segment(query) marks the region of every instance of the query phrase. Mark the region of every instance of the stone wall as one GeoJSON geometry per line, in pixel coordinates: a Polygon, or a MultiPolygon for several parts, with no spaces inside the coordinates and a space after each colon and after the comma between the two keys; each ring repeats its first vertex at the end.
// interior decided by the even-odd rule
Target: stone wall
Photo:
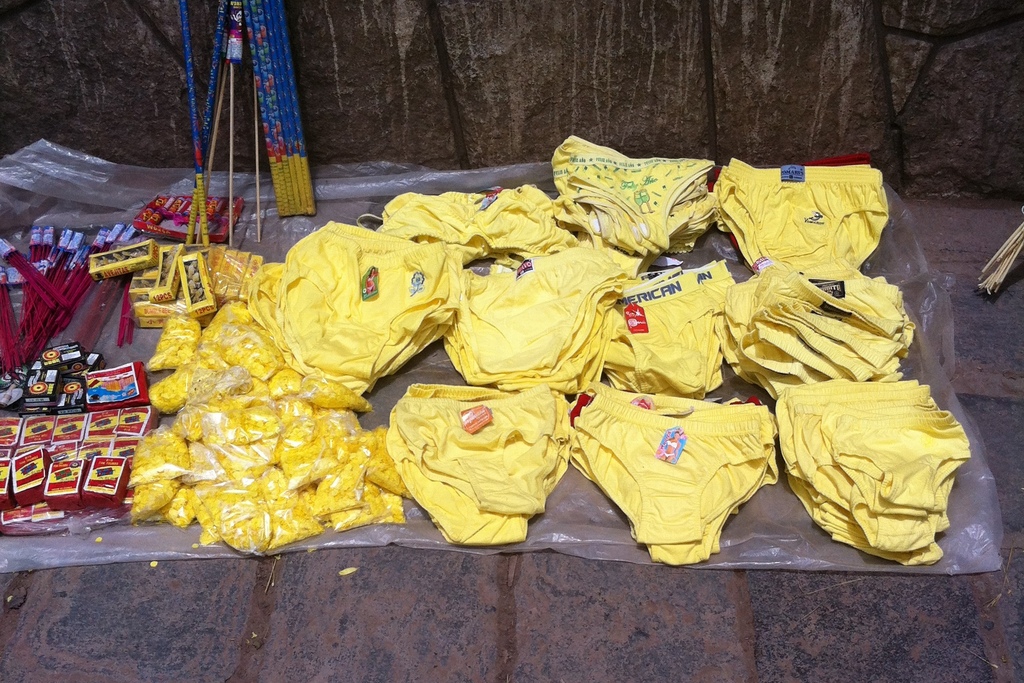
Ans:
{"type": "MultiPolygon", "coordinates": [[[[907,194],[1024,197],[1024,0],[570,0],[288,0],[288,13],[309,155],[314,164],[384,159],[448,168],[546,160],[561,140],[573,133],[631,155],[698,156],[725,162],[734,156],[756,164],[777,164],[867,150],[892,184],[907,194]]],[[[177,3],[165,0],[0,0],[0,155],[44,137],[119,162],[153,166],[190,166],[191,144],[177,3]]],[[[189,0],[200,92],[205,92],[216,0],[189,0]]],[[[246,65],[237,79],[238,166],[252,168],[252,73],[246,65]]]]}

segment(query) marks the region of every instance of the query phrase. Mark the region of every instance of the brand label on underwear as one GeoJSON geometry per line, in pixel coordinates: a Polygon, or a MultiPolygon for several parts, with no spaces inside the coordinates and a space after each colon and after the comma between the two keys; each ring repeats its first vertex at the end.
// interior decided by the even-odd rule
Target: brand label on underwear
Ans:
{"type": "Polygon", "coordinates": [[[628,329],[631,334],[641,334],[648,333],[649,329],[644,309],[636,303],[632,303],[625,307],[624,312],[625,319],[628,329]]]}
{"type": "Polygon", "coordinates": [[[365,301],[376,297],[379,293],[379,271],[377,267],[373,266],[366,271],[363,277],[361,291],[362,300],[365,301]]]}
{"type": "Polygon", "coordinates": [[[651,397],[644,396],[640,396],[631,400],[630,404],[637,407],[647,410],[654,410],[654,403],[651,397]]]}
{"type": "Polygon", "coordinates": [[[474,434],[493,421],[493,413],[487,406],[479,405],[461,412],[460,417],[464,431],[474,434]]]}
{"type": "Polygon", "coordinates": [[[760,257],[753,263],[752,268],[755,273],[759,273],[765,269],[774,265],[774,262],[770,259],[766,257],[760,257]]]}
{"type": "Polygon", "coordinates": [[[621,305],[636,304],[643,302],[654,301],[671,297],[675,295],[683,293],[683,286],[678,282],[670,282],[660,287],[623,297],[617,302],[621,305]]]}
{"type": "Polygon", "coordinates": [[[809,282],[814,285],[826,294],[838,299],[842,299],[846,297],[845,285],[845,281],[839,280],[809,279],[809,282]]]}
{"type": "Polygon", "coordinates": [[[516,271],[516,280],[520,279],[524,275],[534,270],[533,262],[532,259],[527,259],[520,265],[516,271]]]}
{"type": "Polygon", "coordinates": [[[783,182],[805,182],[805,167],[800,165],[785,165],[780,168],[781,180],[783,182]]]}
{"type": "Polygon", "coordinates": [[[498,197],[503,188],[499,186],[494,186],[485,191],[483,198],[480,203],[480,211],[487,209],[498,197]]]}
{"type": "Polygon", "coordinates": [[[659,446],[655,453],[655,457],[660,460],[673,464],[677,463],[687,443],[687,438],[684,431],[681,427],[672,427],[665,431],[659,446]]]}

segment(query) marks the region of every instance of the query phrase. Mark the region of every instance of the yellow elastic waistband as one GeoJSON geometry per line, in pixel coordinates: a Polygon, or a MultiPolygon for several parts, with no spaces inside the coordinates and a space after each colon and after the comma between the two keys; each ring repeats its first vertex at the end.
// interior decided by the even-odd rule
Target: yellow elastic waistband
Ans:
{"type": "MultiPolygon", "coordinates": [[[[846,183],[869,184],[881,187],[882,175],[880,171],[866,165],[854,165],[838,167],[804,166],[805,183],[846,183]]],[[[733,158],[728,165],[721,172],[739,181],[782,185],[781,170],[776,168],[759,169],[733,158]]],[[[798,185],[802,183],[785,183],[789,185],[798,185]]]]}

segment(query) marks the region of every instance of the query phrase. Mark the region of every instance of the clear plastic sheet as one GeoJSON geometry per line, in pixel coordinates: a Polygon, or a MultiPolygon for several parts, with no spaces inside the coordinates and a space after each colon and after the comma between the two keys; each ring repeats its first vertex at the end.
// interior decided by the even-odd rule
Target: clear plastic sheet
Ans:
{"type": "MultiPolygon", "coordinates": [[[[999,570],[1002,527],[993,477],[987,465],[981,435],[960,406],[949,380],[954,369],[953,324],[949,294],[952,278],[930,270],[917,239],[922,233],[898,197],[889,191],[891,220],[879,247],[865,265],[864,272],[900,286],[919,332],[902,367],[905,376],[930,384],[935,400],[963,423],[971,442],[972,458],[959,470],[949,504],[950,529],[938,537],[945,556],[931,567],[905,567],[862,554],[832,540],[812,522],[784,481],[762,489],[724,526],[720,553],[698,567],[868,571],[903,573],[971,573],[999,570]]],[[[192,171],[121,166],[42,141],[0,160],[0,235],[23,242],[32,223],[81,228],[128,220],[157,193],[190,193],[192,171]]],[[[403,192],[476,191],[494,186],[512,187],[528,182],[552,192],[550,165],[543,163],[466,171],[436,171],[403,164],[366,163],[325,167],[314,171],[318,216],[282,219],[275,214],[269,173],[262,177],[263,242],[255,242],[254,176],[236,173],[235,188],[246,200],[236,237],[237,248],[259,252],[269,261],[281,261],[292,243],[330,220],[352,223],[363,213],[379,213],[388,199],[403,192]]],[[[547,512],[533,519],[526,542],[514,546],[471,550],[447,544],[419,506],[406,501],[407,524],[362,527],[341,533],[330,532],[288,547],[287,551],[332,547],[397,545],[478,553],[521,552],[548,549],[585,558],[650,563],[646,549],[633,542],[626,519],[593,484],[571,468],[547,501],[547,512]]],[[[167,524],[132,527],[121,524],[94,530],[79,528],[69,535],[0,538],[0,572],[63,566],[163,559],[240,557],[225,545],[200,546],[198,524],[183,530],[167,524]]],[[[412,382],[463,384],[438,342],[427,349],[396,375],[381,380],[369,398],[376,410],[360,418],[364,429],[386,424],[390,410],[412,382]]],[[[119,349],[114,345],[119,288],[106,292],[98,285],[91,297],[117,300],[97,308],[104,323],[97,337],[98,321],[76,320],[60,340],[80,337],[104,353],[110,365],[150,358],[160,330],[136,330],[134,346],[119,349]]],[[[695,251],[679,258],[686,266],[697,266],[724,257],[737,280],[751,277],[724,235],[714,230],[698,240],[695,251]]],[[[737,378],[726,367],[724,384],[713,397],[767,395],[737,378]]],[[[212,194],[225,192],[226,177],[213,173],[212,194]]]]}

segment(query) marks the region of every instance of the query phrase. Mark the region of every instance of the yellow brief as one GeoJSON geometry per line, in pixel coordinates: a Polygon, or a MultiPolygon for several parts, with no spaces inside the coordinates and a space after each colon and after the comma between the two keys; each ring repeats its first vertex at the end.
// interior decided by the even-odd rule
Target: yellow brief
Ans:
{"type": "Polygon", "coordinates": [[[937,409],[928,388],[913,382],[875,384],[837,380],[783,390],[777,404],[780,442],[791,486],[813,519],[837,540],[878,556],[913,565],[934,563],[943,556],[934,536],[950,526],[945,511],[957,468],[970,457],[966,434],[950,413],[937,409]]]}
{"type": "Polygon", "coordinates": [[[526,538],[528,518],[544,511],[545,501],[567,468],[570,433],[567,405],[563,396],[542,385],[515,395],[490,389],[433,385],[412,385],[392,410],[386,445],[403,481],[417,502],[427,511],[448,542],[467,545],[496,545],[520,542],[526,538]],[[493,420],[473,434],[464,429],[460,414],[479,405],[490,409],[493,420]]]}
{"type": "Polygon", "coordinates": [[[576,393],[590,381],[599,378],[611,329],[611,310],[629,280],[607,255],[592,249],[572,248],[555,254],[526,260],[517,271],[496,268],[486,277],[464,270],[464,285],[455,324],[445,336],[445,347],[455,367],[470,385],[494,385],[505,390],[517,390],[544,384],[564,393],[576,393]]]}
{"type": "Polygon", "coordinates": [[[714,167],[711,161],[695,159],[631,159],[610,148],[600,146],[572,136],[556,149],[552,161],[555,184],[560,194],[558,220],[574,231],[587,233],[599,239],[596,246],[606,244],[630,254],[659,254],[667,250],[690,251],[697,237],[704,233],[716,218],[716,199],[706,191],[707,174],[714,167]]]}
{"type": "Polygon", "coordinates": [[[701,562],[717,551],[721,530],[730,515],[761,486],[777,481],[774,457],[774,424],[767,408],[752,405],[718,406],[710,403],[698,408],[695,401],[670,397],[633,395],[653,402],[653,411],[626,402],[629,395],[592,385],[592,400],[576,417],[572,462],[604,491],[630,520],[634,539],[648,546],[653,560],[673,564],[701,562]],[[683,429],[686,439],[679,459],[674,465],[655,456],[668,431],[677,428],[683,429]]]}
{"type": "Polygon", "coordinates": [[[435,196],[410,193],[399,195],[385,206],[380,233],[420,242],[442,242],[450,245],[461,257],[464,266],[474,260],[492,257],[506,265],[518,264],[524,258],[554,253],[579,244],[574,236],[556,225],[552,200],[543,192],[535,187],[527,185],[518,188],[471,194],[450,192],[435,196]]]}
{"type": "Polygon", "coordinates": [[[829,167],[810,167],[796,166],[758,170],[734,158],[722,171],[715,185],[720,217],[719,229],[733,233],[746,261],[758,270],[762,259],[802,268],[838,259],[847,261],[858,268],[877,247],[882,231],[888,220],[888,206],[880,172],[867,166],[829,167]]]}
{"type": "Polygon", "coordinates": [[[726,289],[734,282],[724,262],[718,261],[694,270],[673,269],[659,274],[625,291],[612,316],[613,332],[605,357],[604,371],[614,387],[635,391],[701,398],[722,383],[721,367],[723,358],[717,329],[723,314],[726,289]]]}
{"type": "Polygon", "coordinates": [[[291,247],[283,264],[269,264],[259,271],[249,291],[249,308],[254,318],[268,330],[287,361],[298,372],[309,375],[316,369],[360,394],[370,389],[379,378],[393,373],[424,347],[441,337],[451,323],[458,300],[460,263],[439,243],[420,244],[347,225],[329,223],[291,247]]]}
{"type": "Polygon", "coordinates": [[[881,278],[868,278],[846,263],[836,262],[807,268],[802,274],[787,266],[777,265],[766,268],[756,277],[731,287],[727,292],[722,340],[724,356],[739,376],[763,387],[775,396],[786,387],[835,379],[894,381],[900,378],[899,365],[913,339],[914,326],[905,312],[901,291],[881,278]]]}

